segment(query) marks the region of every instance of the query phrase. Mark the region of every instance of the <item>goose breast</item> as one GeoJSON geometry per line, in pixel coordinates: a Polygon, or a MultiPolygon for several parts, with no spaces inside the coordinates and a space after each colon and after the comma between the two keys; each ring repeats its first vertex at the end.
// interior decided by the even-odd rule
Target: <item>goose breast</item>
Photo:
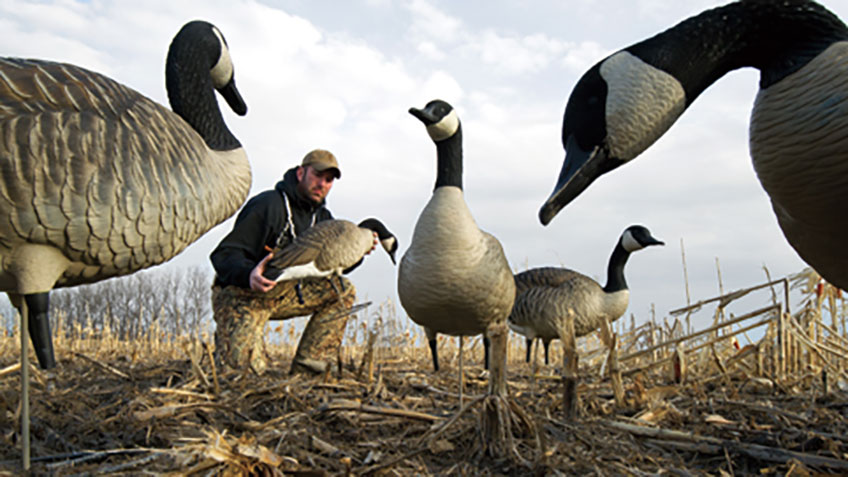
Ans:
{"type": "Polygon", "coordinates": [[[832,45],[803,68],[758,93],[752,115],[750,129],[750,145],[753,164],[758,177],[769,196],[780,226],[790,243],[804,260],[840,287],[848,288],[848,251],[843,242],[848,233],[848,222],[835,219],[834,214],[841,214],[848,201],[848,80],[848,42],[839,42],[832,45]]]}
{"type": "Polygon", "coordinates": [[[483,332],[495,317],[502,315],[502,310],[510,308],[514,297],[515,284],[500,243],[490,234],[480,231],[462,197],[462,191],[455,187],[439,187],[435,192],[416,224],[411,247],[402,258],[399,271],[398,289],[402,304],[413,321],[442,334],[477,334],[483,332]]]}

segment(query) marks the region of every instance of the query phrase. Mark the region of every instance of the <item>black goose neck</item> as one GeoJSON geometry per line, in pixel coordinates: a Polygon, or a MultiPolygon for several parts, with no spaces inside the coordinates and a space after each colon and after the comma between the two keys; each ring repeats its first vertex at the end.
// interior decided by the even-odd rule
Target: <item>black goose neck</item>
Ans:
{"type": "Polygon", "coordinates": [[[210,70],[217,61],[221,49],[216,37],[210,33],[201,37],[197,31],[184,29],[174,39],[169,50],[166,63],[166,89],[172,110],[182,118],[199,134],[210,149],[222,151],[240,148],[240,143],[227,127],[224,121],[215,96],[210,70]]]}
{"type": "Polygon", "coordinates": [[[652,65],[669,73],[679,80],[686,91],[687,102],[691,103],[703,90],[729,71],[748,66],[758,68],[761,72],[760,88],[765,88],[798,70],[833,43],[848,39],[848,29],[840,19],[821,5],[809,0],[744,0],[712,9],[690,18],[653,37],[625,49],[652,65]]]}
{"type": "Polygon", "coordinates": [[[607,282],[603,289],[607,293],[611,293],[628,289],[624,274],[624,269],[627,261],[631,253],[624,248],[619,241],[613,251],[610,257],[607,272],[607,282]]]}
{"type": "Polygon", "coordinates": [[[436,142],[437,150],[437,176],[434,189],[445,186],[454,186],[462,189],[463,156],[462,145],[462,130],[460,126],[454,134],[446,139],[436,142]]]}

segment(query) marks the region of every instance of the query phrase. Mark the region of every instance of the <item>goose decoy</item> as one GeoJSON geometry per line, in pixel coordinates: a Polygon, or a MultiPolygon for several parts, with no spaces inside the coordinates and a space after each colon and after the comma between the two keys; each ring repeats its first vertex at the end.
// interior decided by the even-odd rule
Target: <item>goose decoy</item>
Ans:
{"type": "Polygon", "coordinates": [[[73,65],[32,59],[0,58],[0,156],[0,290],[5,291],[28,325],[39,364],[43,369],[56,366],[48,317],[48,296],[50,289],[88,283],[130,273],[167,261],[220,222],[231,216],[244,201],[251,185],[250,167],[244,150],[224,122],[213,92],[217,89],[236,113],[243,116],[247,109],[233,81],[233,67],[224,37],[214,25],[196,20],[183,26],[170,44],[166,69],[166,86],[172,112],[139,93],[103,75],[73,65]]]}
{"type": "Polygon", "coordinates": [[[512,312],[509,317],[509,327],[514,331],[527,337],[527,362],[530,357],[530,342],[536,338],[541,339],[545,350],[545,363],[548,364],[548,345],[552,339],[563,339],[565,320],[573,320],[576,338],[598,330],[605,320],[612,322],[624,314],[629,302],[629,292],[624,273],[624,268],[631,253],[653,245],[665,245],[653,237],[648,229],[639,225],[633,225],[623,231],[610,257],[607,268],[607,282],[603,287],[591,278],[570,269],[554,267],[533,268],[515,275],[517,292],[512,312]]]}
{"type": "Polygon", "coordinates": [[[760,70],[760,89],[753,108],[750,126],[750,150],[755,171],[768,196],[785,237],[801,258],[837,287],[848,289],[848,249],[843,245],[848,232],[848,218],[832,212],[848,204],[848,28],[838,17],[812,0],[744,0],[706,11],[686,20],[664,32],[612,54],[591,68],[576,84],[565,109],[562,136],[566,157],[553,193],[540,210],[539,217],[544,225],[601,175],[635,158],[657,140],[705,89],[729,71],[749,65],[760,70]]]}
{"type": "Polygon", "coordinates": [[[250,167],[242,146],[225,125],[213,93],[217,89],[237,114],[246,114],[246,106],[234,84],[232,62],[222,33],[210,23],[196,21],[186,24],[173,39],[167,57],[166,86],[173,112],[105,76],[74,65],[12,58],[0,58],[0,131],[7,140],[0,142],[0,284],[17,306],[24,298],[31,313],[30,330],[40,366],[48,368],[55,364],[47,316],[48,292],[53,288],[89,283],[139,270],[171,259],[208,230],[232,215],[245,200],[251,181],[250,167]]]}
{"type": "MultiPolygon", "coordinates": [[[[269,262],[264,273],[265,277],[275,281],[292,280],[310,277],[327,277],[334,288],[332,277],[338,277],[359,265],[374,247],[374,233],[394,264],[398,243],[396,238],[378,219],[370,218],[356,224],[347,220],[335,219],[318,222],[296,237],[291,243],[273,250],[273,256],[269,262]]],[[[303,303],[302,296],[298,295],[299,301],[303,303]]]]}
{"type": "MultiPolygon", "coordinates": [[[[504,324],[512,306],[515,294],[515,282],[501,245],[495,237],[479,229],[463,197],[462,174],[462,130],[458,116],[451,105],[440,99],[428,103],[424,109],[411,108],[409,112],[424,124],[437,149],[437,178],[432,196],[418,218],[411,243],[400,261],[398,279],[398,291],[401,304],[410,318],[425,329],[432,354],[434,369],[439,370],[436,335],[440,333],[458,336],[486,334],[489,327],[497,323],[504,324]]],[[[460,377],[462,364],[460,352],[460,377]]]]}

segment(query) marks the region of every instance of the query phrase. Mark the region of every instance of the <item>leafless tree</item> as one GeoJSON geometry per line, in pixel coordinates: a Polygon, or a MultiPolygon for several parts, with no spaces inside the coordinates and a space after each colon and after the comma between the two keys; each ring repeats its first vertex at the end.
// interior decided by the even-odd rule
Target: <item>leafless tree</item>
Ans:
{"type": "Polygon", "coordinates": [[[195,266],[187,269],[165,266],[138,272],[132,275],[107,280],[93,284],[58,290],[51,294],[50,315],[64,317],[61,324],[66,332],[79,328],[100,334],[107,325],[113,334],[122,339],[137,339],[147,333],[157,321],[159,329],[171,335],[196,334],[210,325],[212,319],[211,310],[211,288],[212,275],[210,267],[195,266]]]}

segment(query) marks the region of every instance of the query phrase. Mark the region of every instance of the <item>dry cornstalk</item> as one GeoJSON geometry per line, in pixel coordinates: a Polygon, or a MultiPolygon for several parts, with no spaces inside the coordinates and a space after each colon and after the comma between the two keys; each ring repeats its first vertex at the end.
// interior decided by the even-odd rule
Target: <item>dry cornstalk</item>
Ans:
{"type": "Polygon", "coordinates": [[[726,448],[749,456],[756,459],[772,462],[784,463],[791,459],[795,459],[807,465],[843,470],[848,470],[848,461],[756,444],[752,444],[712,437],[696,435],[692,433],[658,428],[654,428],[611,421],[601,421],[604,425],[636,435],[652,437],[670,445],[684,444],[688,442],[693,444],[688,446],[689,450],[714,453],[726,448]]]}
{"type": "Polygon", "coordinates": [[[443,421],[443,418],[429,414],[401,409],[377,407],[377,406],[368,405],[346,400],[336,400],[316,410],[320,413],[327,412],[332,412],[349,411],[366,413],[394,417],[431,422],[443,421]]]}
{"type": "Polygon", "coordinates": [[[117,376],[127,380],[131,379],[129,375],[107,364],[95,359],[89,357],[81,353],[71,351],[73,355],[83,359],[117,376]]]}

